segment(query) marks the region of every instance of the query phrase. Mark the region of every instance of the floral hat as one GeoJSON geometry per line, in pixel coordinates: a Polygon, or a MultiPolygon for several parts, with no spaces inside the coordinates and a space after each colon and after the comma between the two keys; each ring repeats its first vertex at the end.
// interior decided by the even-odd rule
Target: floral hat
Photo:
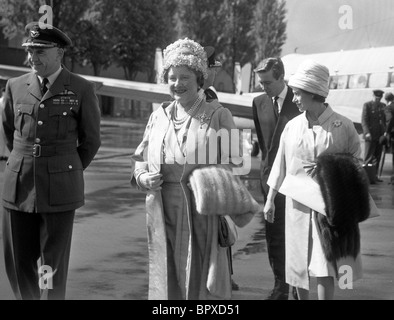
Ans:
{"type": "Polygon", "coordinates": [[[201,45],[194,41],[187,38],[183,38],[185,39],[180,39],[173,43],[168,46],[164,51],[164,59],[162,76],[162,80],[164,83],[164,76],[169,68],[173,66],[187,66],[192,69],[203,74],[204,79],[208,79],[207,66],[207,55],[204,49],[201,45]]]}

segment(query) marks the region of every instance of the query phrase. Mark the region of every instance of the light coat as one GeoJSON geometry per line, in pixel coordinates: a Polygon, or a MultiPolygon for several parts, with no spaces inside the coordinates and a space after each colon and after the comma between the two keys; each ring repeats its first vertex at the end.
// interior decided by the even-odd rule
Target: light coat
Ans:
{"type": "MultiPolygon", "coordinates": [[[[190,174],[194,169],[206,165],[200,163],[212,164],[212,158],[216,163],[219,159],[231,161],[231,156],[229,152],[221,150],[210,149],[207,142],[209,136],[221,129],[230,130],[236,128],[230,111],[222,107],[216,99],[210,102],[203,101],[197,114],[192,118],[187,137],[186,147],[187,161],[178,147],[172,147],[174,159],[177,163],[183,164],[182,175],[179,182],[182,188],[187,209],[185,213],[188,222],[189,238],[177,253],[176,260],[187,260],[182,264],[186,266],[185,284],[179,284],[186,287],[181,290],[186,293],[183,299],[197,298],[202,299],[231,299],[231,288],[229,264],[227,253],[227,248],[220,247],[218,241],[218,216],[207,216],[206,247],[201,253],[204,262],[200,276],[199,292],[190,292],[190,284],[193,280],[190,274],[190,266],[195,251],[193,232],[193,221],[192,216],[196,214],[195,207],[192,203],[192,195],[188,183],[190,174]]],[[[149,299],[168,299],[168,277],[167,244],[162,191],[147,191],[146,199],[149,263],[149,299]]],[[[163,103],[151,116],[142,141],[137,148],[133,157],[135,161],[135,170],[144,169],[150,172],[160,172],[163,161],[163,144],[167,131],[172,129],[170,114],[175,103],[163,103]]],[[[136,185],[134,175],[131,184],[136,185]]]]}
{"type": "MultiPolygon", "coordinates": [[[[352,122],[343,116],[333,112],[332,107],[328,106],[319,119],[319,125],[309,128],[305,113],[294,118],[287,124],[282,134],[278,151],[267,184],[272,188],[279,191],[287,176],[305,175],[303,165],[315,163],[318,156],[325,153],[349,153],[361,161],[361,156],[360,140],[352,122]]],[[[316,212],[309,207],[287,195],[286,200],[286,282],[295,287],[309,289],[309,276],[335,276],[337,270],[328,262],[324,256],[320,241],[322,241],[316,226],[316,212]]],[[[350,266],[354,273],[354,281],[361,276],[361,260],[359,255],[356,259],[346,257],[337,262],[337,268],[346,265],[350,266]]],[[[306,193],[303,197],[313,200],[315,195],[306,193]]],[[[297,192],[302,192],[300,187],[295,187],[297,192]]],[[[303,189],[308,193],[308,188],[303,189]]]]}

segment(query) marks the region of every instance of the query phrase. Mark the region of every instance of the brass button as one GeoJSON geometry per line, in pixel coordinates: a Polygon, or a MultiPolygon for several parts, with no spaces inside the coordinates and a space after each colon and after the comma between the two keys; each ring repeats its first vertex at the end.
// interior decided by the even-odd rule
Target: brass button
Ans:
{"type": "Polygon", "coordinates": [[[63,112],[63,115],[66,116],[67,116],[67,112],[63,112]]]}
{"type": "Polygon", "coordinates": [[[40,126],[43,125],[43,121],[38,121],[38,125],[40,126]]]}
{"type": "Polygon", "coordinates": [[[46,106],[44,104],[40,104],[40,108],[42,109],[46,106]]]}
{"type": "Polygon", "coordinates": [[[71,165],[69,165],[68,168],[71,169],[74,167],[71,165]]]}
{"type": "Polygon", "coordinates": [[[35,141],[36,143],[40,143],[41,142],[40,138],[36,138],[35,141]]]}

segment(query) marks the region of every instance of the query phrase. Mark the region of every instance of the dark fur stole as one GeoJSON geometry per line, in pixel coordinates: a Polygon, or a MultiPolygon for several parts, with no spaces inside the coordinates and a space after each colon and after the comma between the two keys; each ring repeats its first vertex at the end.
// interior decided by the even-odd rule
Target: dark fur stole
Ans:
{"type": "Polygon", "coordinates": [[[326,216],[318,213],[317,223],[321,233],[323,250],[328,261],[332,262],[342,257],[349,256],[356,257],[360,251],[360,233],[358,224],[368,218],[370,210],[369,197],[369,184],[367,175],[358,160],[349,154],[325,154],[317,157],[316,172],[316,177],[320,187],[325,205],[326,216]]]}

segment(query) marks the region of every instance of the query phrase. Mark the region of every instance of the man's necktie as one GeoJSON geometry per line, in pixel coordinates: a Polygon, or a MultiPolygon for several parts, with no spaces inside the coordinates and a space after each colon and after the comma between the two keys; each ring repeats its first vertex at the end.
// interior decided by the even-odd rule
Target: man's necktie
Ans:
{"type": "Polygon", "coordinates": [[[279,117],[279,107],[278,102],[279,96],[276,96],[274,99],[274,111],[277,118],[279,117]]]}
{"type": "Polygon", "coordinates": [[[46,93],[48,89],[47,85],[49,82],[50,81],[46,78],[44,78],[42,82],[42,88],[41,86],[42,92],[42,94],[45,95],[45,93],[46,93]]]}

